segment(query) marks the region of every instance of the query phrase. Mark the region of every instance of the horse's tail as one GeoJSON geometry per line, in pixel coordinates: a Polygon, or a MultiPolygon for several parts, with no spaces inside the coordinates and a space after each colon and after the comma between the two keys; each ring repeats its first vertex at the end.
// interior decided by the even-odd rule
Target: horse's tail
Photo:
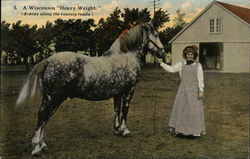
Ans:
{"type": "MultiPolygon", "coordinates": [[[[48,64],[48,62],[47,60],[43,60],[43,61],[35,65],[34,67],[29,74],[25,83],[19,94],[18,98],[16,102],[16,106],[18,106],[28,98],[29,98],[33,97],[36,92],[37,88],[38,87],[42,88],[42,83],[41,81],[42,75],[44,72],[48,64]]],[[[41,92],[41,89],[40,90],[41,92]]]]}

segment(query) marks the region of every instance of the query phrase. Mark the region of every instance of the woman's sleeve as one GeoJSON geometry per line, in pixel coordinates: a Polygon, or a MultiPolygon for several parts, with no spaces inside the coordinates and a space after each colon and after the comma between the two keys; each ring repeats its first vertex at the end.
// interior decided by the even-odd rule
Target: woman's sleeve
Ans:
{"type": "Polygon", "coordinates": [[[172,73],[177,72],[179,72],[181,67],[181,62],[177,63],[172,66],[166,64],[162,62],[161,61],[160,65],[163,69],[167,71],[172,73]]]}
{"type": "Polygon", "coordinates": [[[199,62],[198,69],[198,73],[197,74],[198,78],[197,76],[198,80],[198,83],[199,91],[203,92],[204,88],[204,79],[202,67],[200,63],[199,62]]]}

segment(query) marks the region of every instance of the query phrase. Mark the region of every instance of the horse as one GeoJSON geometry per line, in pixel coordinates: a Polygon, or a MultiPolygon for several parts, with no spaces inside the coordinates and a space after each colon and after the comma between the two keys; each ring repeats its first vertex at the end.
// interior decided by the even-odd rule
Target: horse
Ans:
{"type": "Polygon", "coordinates": [[[68,98],[79,98],[92,101],[99,101],[113,98],[114,108],[114,129],[115,133],[122,136],[126,136],[130,134],[127,125],[127,115],[129,108],[129,104],[132,98],[136,84],[139,80],[142,57],[146,55],[147,51],[150,51],[152,55],[159,57],[164,57],[164,49],[157,32],[150,21],[133,27],[129,30],[123,36],[116,39],[109,49],[102,56],[96,57],[91,57],[81,54],[73,52],[62,52],[54,54],[46,59],[35,65],[29,74],[16,102],[17,106],[33,96],[36,92],[40,92],[42,95],[42,101],[37,116],[37,121],[33,138],[32,139],[32,155],[41,151],[46,145],[43,139],[44,128],[49,119],[57,110],[62,102],[68,98]],[[120,112],[122,112],[121,118],[120,116],[120,112]]]}

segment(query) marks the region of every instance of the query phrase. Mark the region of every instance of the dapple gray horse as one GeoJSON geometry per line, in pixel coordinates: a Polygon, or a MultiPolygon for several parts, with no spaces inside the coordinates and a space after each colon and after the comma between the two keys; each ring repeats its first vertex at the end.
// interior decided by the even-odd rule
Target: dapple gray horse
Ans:
{"type": "Polygon", "coordinates": [[[64,52],[55,54],[37,64],[31,71],[24,86],[21,91],[17,100],[17,105],[34,95],[37,90],[40,90],[43,96],[42,102],[39,110],[37,123],[32,141],[33,148],[32,155],[38,152],[46,145],[43,139],[43,130],[50,117],[56,112],[62,102],[68,98],[80,98],[93,101],[98,101],[113,98],[114,102],[114,113],[115,111],[114,128],[115,132],[124,136],[130,133],[126,124],[126,119],[130,101],[133,95],[135,86],[138,81],[141,68],[141,59],[146,53],[145,49],[149,50],[154,56],[163,57],[164,53],[164,49],[157,33],[151,23],[145,23],[133,27],[125,34],[114,42],[110,49],[103,54],[103,56],[97,57],[89,57],[81,54],[70,52],[64,52]],[[120,118],[120,110],[123,112],[120,118]]]}

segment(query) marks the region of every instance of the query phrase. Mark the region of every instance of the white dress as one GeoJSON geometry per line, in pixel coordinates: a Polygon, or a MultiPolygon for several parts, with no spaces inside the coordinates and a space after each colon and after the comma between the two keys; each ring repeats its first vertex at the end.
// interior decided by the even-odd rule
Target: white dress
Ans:
{"type": "Polygon", "coordinates": [[[184,61],[173,66],[169,66],[163,63],[161,65],[164,69],[170,72],[175,72],[180,71],[181,81],[176,97],[172,111],[169,124],[170,130],[178,134],[198,136],[205,134],[204,114],[203,110],[202,99],[199,99],[198,96],[199,91],[203,91],[204,84],[203,81],[203,74],[202,69],[200,63],[194,63],[190,65],[186,65],[184,61]]]}

